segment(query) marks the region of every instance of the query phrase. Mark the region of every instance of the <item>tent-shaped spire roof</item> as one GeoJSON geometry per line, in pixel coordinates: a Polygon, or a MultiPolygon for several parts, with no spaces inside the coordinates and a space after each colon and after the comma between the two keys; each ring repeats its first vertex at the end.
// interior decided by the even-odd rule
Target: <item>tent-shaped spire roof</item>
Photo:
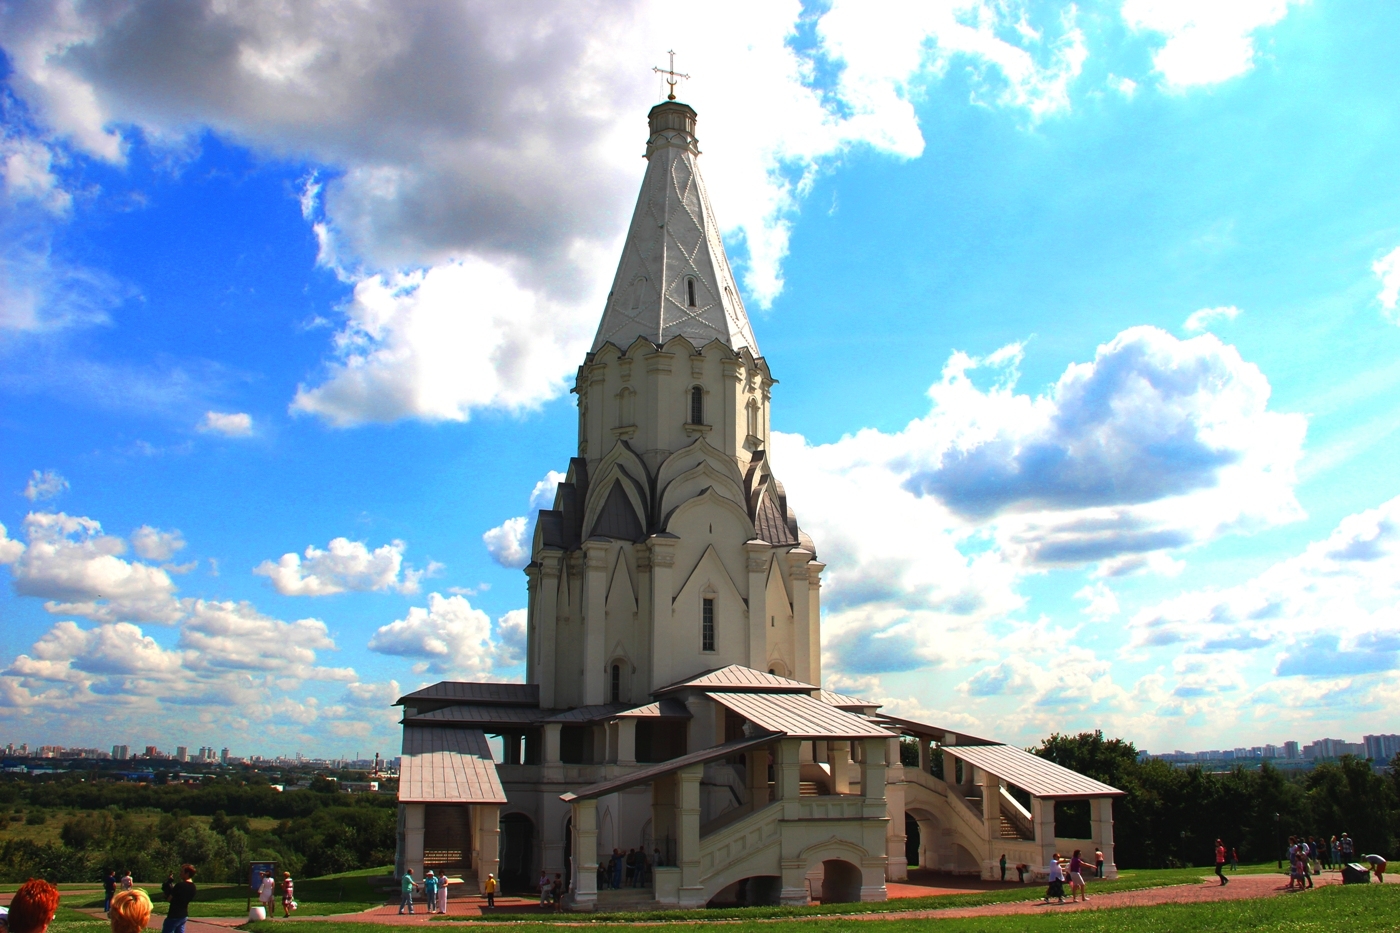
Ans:
{"type": "Polygon", "coordinates": [[[593,352],[610,342],[624,349],[641,336],[659,344],[681,335],[699,347],[717,339],[735,351],[746,346],[755,357],[760,354],[728,261],[697,164],[699,151],[695,135],[696,112],[686,104],[667,100],[653,107],[649,114],[648,165],[608,302],[592,346],[593,352]]]}

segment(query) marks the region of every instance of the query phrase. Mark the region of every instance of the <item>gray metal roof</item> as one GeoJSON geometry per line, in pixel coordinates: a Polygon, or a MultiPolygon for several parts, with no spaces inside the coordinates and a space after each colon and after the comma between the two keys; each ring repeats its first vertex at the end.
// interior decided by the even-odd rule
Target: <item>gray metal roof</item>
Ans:
{"type": "Polygon", "coordinates": [[[942,747],[943,752],[991,773],[1027,791],[1037,798],[1071,798],[1121,796],[1123,791],[1010,745],[956,745],[942,747]]]}
{"type": "Polygon", "coordinates": [[[793,738],[839,738],[890,737],[894,734],[881,729],[869,720],[821,702],[805,694],[775,694],[708,692],[707,696],[763,729],[793,738]]]}
{"type": "Polygon", "coordinates": [[[552,714],[539,721],[550,723],[591,723],[614,718],[620,713],[628,709],[627,704],[602,704],[581,707],[552,714]]]}
{"type": "Polygon", "coordinates": [[[700,764],[737,754],[746,750],[768,744],[783,737],[775,735],[764,735],[751,738],[733,741],[643,768],[626,775],[584,787],[575,792],[571,792],[560,795],[560,799],[569,802],[580,799],[595,798],[641,784],[651,782],[657,778],[680,770],[691,765],[700,764]]]}
{"type": "Polygon", "coordinates": [[[933,739],[941,745],[946,745],[946,736],[950,734],[955,735],[957,746],[970,745],[998,745],[1003,743],[990,739],[975,736],[952,729],[901,718],[885,714],[877,714],[874,719],[891,731],[933,739]]]}
{"type": "Polygon", "coordinates": [[[681,701],[665,698],[656,702],[624,711],[617,714],[617,718],[658,719],[688,719],[693,718],[691,713],[681,701]]]}
{"type": "Polygon", "coordinates": [[[829,705],[844,709],[854,709],[879,708],[881,704],[856,697],[836,693],[822,688],[818,696],[820,701],[829,705]]]}
{"type": "Polygon", "coordinates": [[[549,715],[549,711],[526,707],[475,705],[453,705],[403,719],[406,724],[480,723],[486,725],[527,725],[536,723],[549,715]]]}
{"type": "Polygon", "coordinates": [[[406,701],[418,700],[466,702],[480,704],[495,704],[538,707],[539,701],[539,686],[534,684],[443,681],[410,693],[399,698],[394,705],[405,705],[406,701]]]}
{"type": "Polygon", "coordinates": [[[710,670],[652,692],[657,695],[689,688],[707,690],[783,692],[801,692],[809,694],[818,687],[736,664],[722,668],[710,670]]]}
{"type": "Polygon", "coordinates": [[[506,800],[484,733],[479,729],[468,729],[439,726],[411,726],[404,727],[398,801],[405,803],[455,803],[504,804],[506,800]]]}

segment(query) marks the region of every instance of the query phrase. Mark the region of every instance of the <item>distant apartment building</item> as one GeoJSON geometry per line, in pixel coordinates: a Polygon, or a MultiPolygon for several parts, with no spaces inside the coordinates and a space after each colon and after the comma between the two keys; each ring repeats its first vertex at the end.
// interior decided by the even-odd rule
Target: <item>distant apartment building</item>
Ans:
{"type": "Polygon", "coordinates": [[[37,752],[37,757],[44,758],[58,758],[63,757],[64,751],[64,747],[57,745],[40,746],[37,752]]]}
{"type": "Polygon", "coordinates": [[[1289,760],[1296,760],[1302,757],[1300,748],[1300,744],[1296,741],[1287,741],[1283,743],[1283,753],[1282,757],[1289,760]]]}
{"type": "Polygon", "coordinates": [[[221,749],[219,757],[220,762],[224,764],[228,764],[230,759],[230,749],[226,747],[221,749]]]}
{"type": "Polygon", "coordinates": [[[188,762],[189,758],[188,750],[188,746],[177,746],[175,754],[176,760],[180,762],[188,762]]]}
{"type": "Polygon", "coordinates": [[[111,754],[113,759],[120,760],[128,760],[130,757],[130,750],[128,745],[113,745],[111,754]]]}
{"type": "Polygon", "coordinates": [[[1392,734],[1370,735],[1363,736],[1364,756],[1378,763],[1385,763],[1391,761],[1400,751],[1400,735],[1392,734]]]}

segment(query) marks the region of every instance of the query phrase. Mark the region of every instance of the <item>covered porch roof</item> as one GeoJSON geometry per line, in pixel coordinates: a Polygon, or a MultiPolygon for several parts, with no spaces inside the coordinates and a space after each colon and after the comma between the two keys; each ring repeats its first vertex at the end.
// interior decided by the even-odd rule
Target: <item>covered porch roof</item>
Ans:
{"type": "Polygon", "coordinates": [[[705,696],[740,715],[762,729],[791,738],[810,739],[890,738],[894,734],[881,728],[868,719],[824,703],[806,694],[735,693],[707,692],[705,696]]]}
{"type": "Polygon", "coordinates": [[[404,728],[398,799],[401,803],[446,803],[505,804],[506,798],[484,732],[479,729],[408,725],[404,728]]]}
{"type": "Polygon", "coordinates": [[[1061,799],[1076,799],[1125,795],[1123,791],[1010,745],[997,744],[993,745],[963,745],[943,746],[942,751],[1020,787],[1035,797],[1061,799]]]}
{"type": "Polygon", "coordinates": [[[690,766],[720,759],[771,743],[785,736],[771,734],[733,741],[695,752],[641,769],[626,775],[589,785],[578,790],[560,795],[560,799],[566,802],[595,798],[652,781],[690,766]]]}

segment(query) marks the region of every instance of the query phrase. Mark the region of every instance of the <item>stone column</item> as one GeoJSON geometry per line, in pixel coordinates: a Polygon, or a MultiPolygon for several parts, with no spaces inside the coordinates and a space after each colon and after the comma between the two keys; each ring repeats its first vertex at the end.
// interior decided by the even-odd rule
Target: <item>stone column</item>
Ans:
{"type": "Polygon", "coordinates": [[[484,885],[487,874],[495,874],[498,880],[500,876],[499,861],[499,805],[473,805],[470,818],[476,839],[476,870],[479,887],[484,885]]]}
{"type": "Polygon", "coordinates": [[[682,769],[676,773],[677,783],[677,864],[681,871],[679,903],[684,906],[701,906],[705,901],[700,875],[701,864],[700,859],[700,783],[703,773],[703,765],[697,764],[682,769]]]}
{"type": "Polygon", "coordinates": [[[547,549],[542,552],[539,573],[539,597],[535,602],[535,624],[539,655],[537,664],[540,692],[540,707],[546,709],[554,708],[556,693],[556,641],[558,610],[558,592],[560,579],[562,551],[547,549]]]}
{"type": "Polygon", "coordinates": [[[582,544],[585,553],[584,642],[584,705],[595,705],[607,702],[606,689],[605,662],[607,559],[610,542],[602,538],[591,538],[582,544]]]}
{"type": "Polygon", "coordinates": [[[793,548],[786,555],[792,590],[793,605],[795,665],[794,678],[809,683],[815,683],[811,678],[812,672],[810,620],[808,585],[808,565],[812,558],[812,553],[802,548],[793,548]]]}
{"type": "Polygon", "coordinates": [[[885,786],[886,802],[886,812],[888,819],[886,838],[887,868],[887,881],[905,881],[908,876],[908,866],[906,854],[907,835],[906,837],[905,785],[901,783],[892,783],[885,786]]]}
{"type": "Polygon", "coordinates": [[[754,539],[745,543],[744,548],[747,556],[748,588],[749,638],[748,666],[754,670],[767,671],[768,645],[770,635],[768,611],[766,605],[766,582],[771,546],[765,541],[754,539]]]}
{"type": "Polygon", "coordinates": [[[887,766],[886,757],[887,741],[879,738],[866,738],[861,741],[861,760],[859,765],[862,793],[866,803],[867,814],[873,813],[875,817],[884,817],[886,807],[885,803],[887,790],[886,779],[887,766]]]}
{"type": "Polygon", "coordinates": [[[746,781],[749,792],[749,796],[755,810],[763,808],[770,802],[768,795],[768,770],[769,756],[766,748],[746,751],[746,781]]]}
{"type": "Polygon", "coordinates": [[[573,850],[570,855],[571,863],[571,890],[569,894],[569,903],[575,910],[596,910],[598,861],[597,856],[597,803],[595,799],[572,801],[573,850]]]}
{"type": "Polygon", "coordinates": [[[1037,870],[1046,870],[1054,855],[1056,846],[1054,816],[1055,800],[1046,798],[1032,797],[1032,812],[1035,840],[1041,855],[1041,865],[1032,867],[1037,870]]]}
{"type": "Polygon", "coordinates": [[[800,753],[802,740],[794,739],[781,739],[775,745],[776,757],[774,762],[775,780],[775,798],[792,806],[785,807],[784,818],[790,820],[797,819],[796,804],[800,797],[800,753]]]}
{"type": "Polygon", "coordinates": [[[1093,837],[1096,845],[1104,854],[1104,878],[1112,879],[1118,876],[1114,851],[1113,806],[1113,798],[1109,797],[1092,798],[1093,837]]]}
{"type": "Polygon", "coordinates": [[[425,805],[420,803],[402,804],[404,815],[404,839],[403,866],[404,870],[411,870],[416,880],[421,881],[424,876],[424,851],[425,805]]]}
{"type": "Polygon", "coordinates": [[[652,647],[651,680],[651,690],[656,690],[673,682],[671,663],[673,615],[673,587],[672,576],[674,561],[674,551],[678,538],[668,533],[662,533],[649,538],[647,542],[651,552],[652,577],[650,582],[652,647]]]}
{"type": "Polygon", "coordinates": [[[980,772],[983,798],[983,818],[986,853],[983,859],[983,877],[987,880],[995,880],[999,878],[999,853],[993,851],[996,842],[1000,840],[1000,777],[980,768],[980,772]]]}
{"type": "Polygon", "coordinates": [[[821,584],[820,575],[826,566],[823,562],[812,560],[808,565],[809,661],[811,669],[808,682],[820,687],[822,683],[822,667],[820,629],[820,590],[821,584]]]}
{"type": "Polygon", "coordinates": [[[920,771],[926,774],[931,774],[931,767],[932,761],[931,756],[930,741],[927,737],[919,736],[917,740],[918,744],[919,760],[918,766],[920,771]]]}
{"type": "Polygon", "coordinates": [[[636,731],[637,719],[629,717],[619,719],[616,723],[617,733],[617,751],[616,762],[622,766],[636,766],[636,731]]]}

